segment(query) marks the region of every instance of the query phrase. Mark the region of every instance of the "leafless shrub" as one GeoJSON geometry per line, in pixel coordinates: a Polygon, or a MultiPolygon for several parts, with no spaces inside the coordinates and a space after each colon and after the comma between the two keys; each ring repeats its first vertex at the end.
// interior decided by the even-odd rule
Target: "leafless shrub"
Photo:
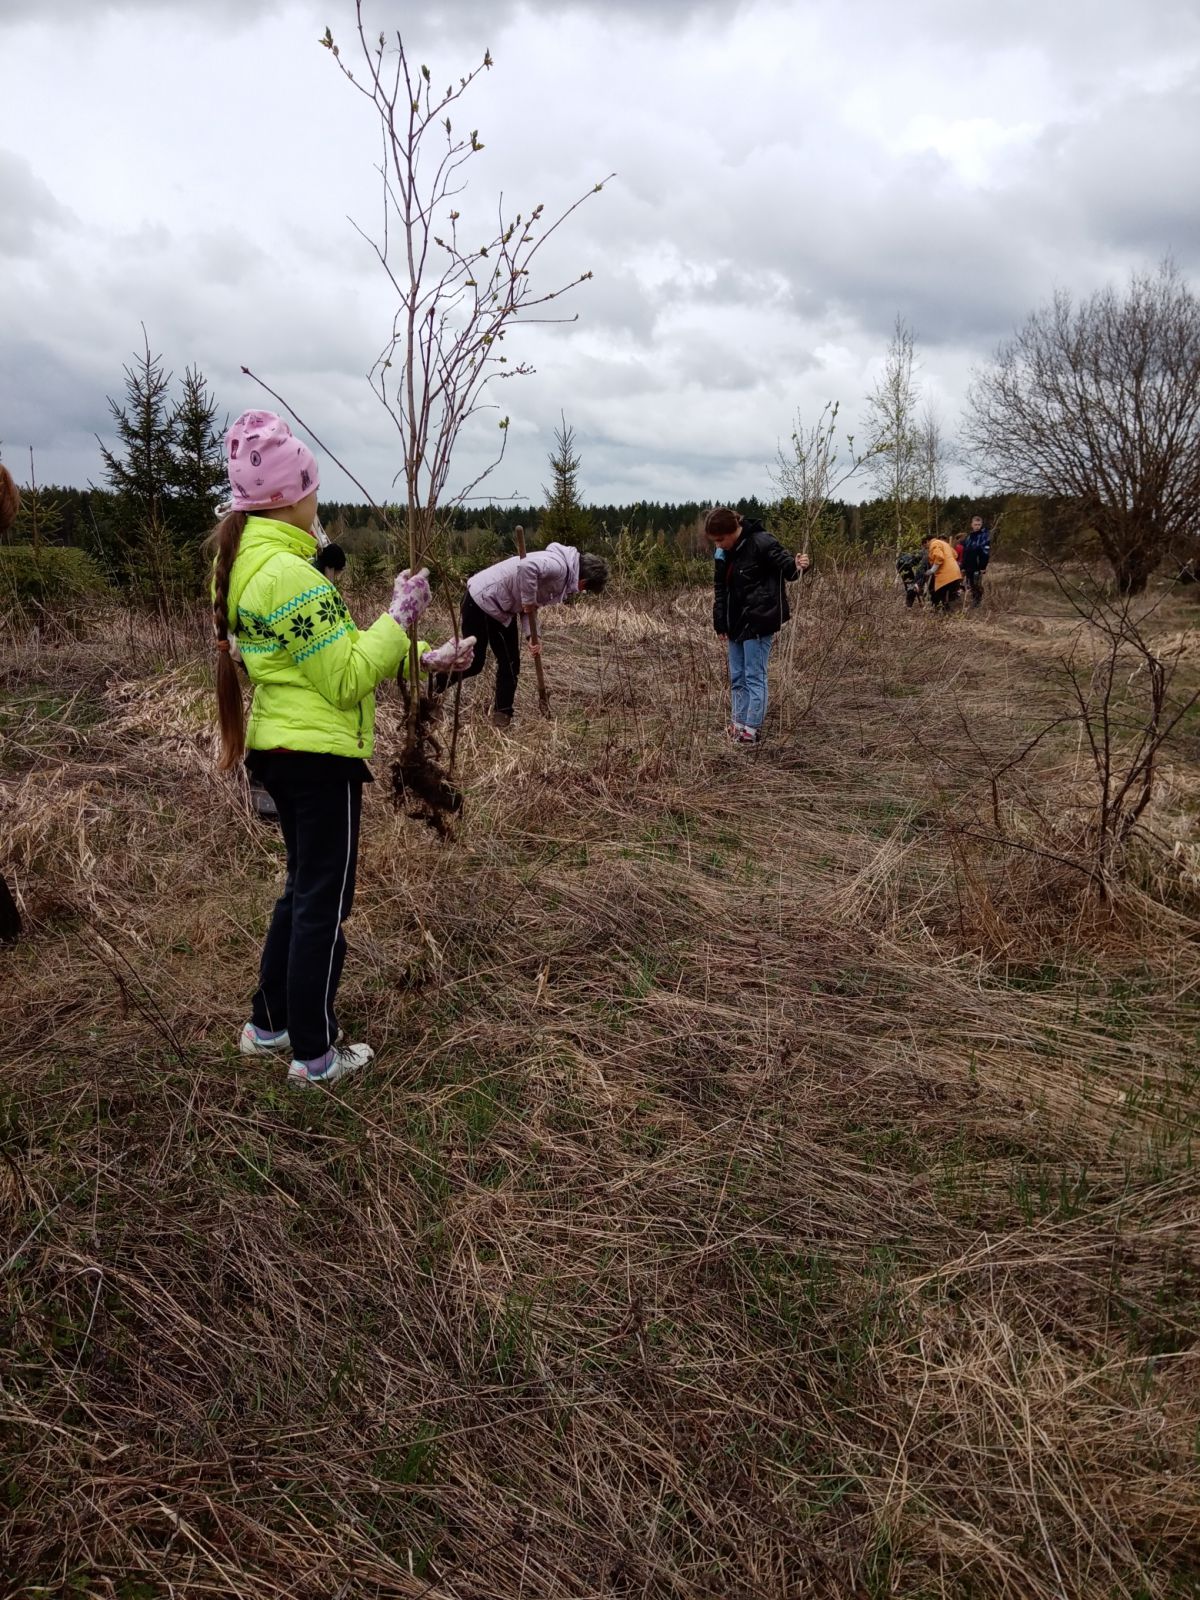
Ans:
{"type": "Polygon", "coordinates": [[[1077,305],[1062,290],[999,349],[993,365],[978,376],[972,392],[965,435],[980,467],[1004,489],[1069,497],[1082,521],[1095,529],[1122,593],[1139,594],[1172,544],[1194,536],[1195,509],[1200,497],[1200,300],[1170,260],[1154,275],[1135,273],[1124,297],[1110,286],[1077,305]]]}
{"type": "MultiPolygon", "coordinates": [[[[994,836],[1046,862],[1074,869],[1087,878],[1103,901],[1109,899],[1128,859],[1129,847],[1152,800],[1163,752],[1200,698],[1200,690],[1172,694],[1184,648],[1179,640],[1165,650],[1149,636],[1150,612],[1127,599],[1111,600],[1086,573],[1073,577],[1045,563],[1057,591],[1081,623],[1058,663],[1069,691],[1069,703],[999,760],[974,739],[975,750],[986,767],[994,836]],[[1040,792],[1037,782],[1021,786],[1018,809],[1036,823],[1034,834],[1024,843],[1014,833],[1011,807],[1006,821],[1002,790],[1047,740],[1060,739],[1074,729],[1090,779],[1051,796],[1040,792]]],[[[959,718],[970,737],[969,718],[959,718]]]]}

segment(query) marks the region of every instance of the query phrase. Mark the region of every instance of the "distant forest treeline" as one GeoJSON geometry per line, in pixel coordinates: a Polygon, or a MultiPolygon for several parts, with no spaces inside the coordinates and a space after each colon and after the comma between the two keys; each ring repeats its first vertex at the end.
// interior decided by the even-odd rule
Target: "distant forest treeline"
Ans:
{"type": "MultiPolygon", "coordinates": [[[[553,507],[505,504],[460,508],[448,512],[438,565],[457,578],[516,551],[514,530],[521,525],[531,549],[561,538],[609,557],[620,576],[651,583],[698,577],[710,553],[701,528],[710,502],[691,501],[574,506],[568,528],[553,507]]],[[[1006,557],[1082,550],[1087,532],[1071,503],[1046,497],[954,495],[913,515],[912,544],[925,529],[951,536],[964,530],[976,512],[997,528],[996,549],[1006,557]]],[[[37,489],[38,543],[86,550],[111,581],[123,586],[129,581],[132,554],[138,543],[126,500],[110,490],[47,485],[37,489]]],[[[815,557],[894,551],[894,508],[880,499],[859,503],[832,501],[826,506],[811,550],[815,557]]],[[[401,527],[404,508],[388,506],[379,511],[360,503],[321,501],[320,516],[327,533],[346,548],[357,576],[372,579],[390,564],[385,516],[401,527]]],[[[734,503],[743,514],[761,518],[785,544],[794,544],[792,511],[787,501],[767,502],[752,496],[734,503]]],[[[183,559],[200,581],[199,547],[205,526],[170,528],[175,552],[195,551],[193,560],[183,559]]],[[[9,537],[29,542],[28,502],[22,524],[9,537]]]]}
{"type": "MultiPolygon", "coordinates": [[[[976,512],[991,523],[997,522],[1008,554],[1018,555],[1018,547],[1039,551],[1080,533],[1077,516],[1072,521],[1069,502],[1026,494],[952,494],[931,513],[931,532],[949,534],[964,530],[976,512]]],[[[121,497],[109,490],[40,484],[36,495],[42,511],[41,541],[86,549],[103,563],[108,553],[128,549],[132,538],[121,497]]],[[[579,538],[614,543],[623,529],[640,539],[649,534],[705,555],[701,520],[714,501],[635,501],[625,506],[579,506],[579,538]]],[[[451,547],[468,534],[490,534],[505,551],[514,545],[514,529],[522,525],[531,544],[541,541],[547,506],[478,506],[455,509],[446,519],[451,547]]],[[[861,547],[891,547],[890,505],[881,499],[861,502],[830,501],[821,519],[825,538],[861,547]]],[[[321,501],[320,517],[327,533],[353,550],[368,546],[387,547],[387,531],[376,509],[347,501],[321,501]]],[[[731,502],[735,509],[784,533],[787,523],[786,503],[752,497],[731,502]]],[[[209,532],[207,522],[175,532],[200,541],[209,532]]],[[[403,506],[383,506],[396,525],[403,523],[403,506]]],[[[29,540],[28,517],[9,538],[29,540]]]]}
{"type": "MultiPolygon", "coordinates": [[[[179,386],[147,344],[125,367],[125,402],[109,399],[116,444],[101,447],[106,487],[24,486],[19,516],[6,533],[8,567],[25,559],[30,583],[51,584],[45,574],[68,558],[42,557],[41,552],[67,549],[96,579],[161,604],[204,592],[207,583],[202,546],[227,483],[217,402],[199,369],[189,366],[179,386]]],[[[578,484],[580,461],[572,430],[564,419],[548,459],[552,482],[545,505],[488,504],[449,507],[426,557],[435,577],[454,582],[516,550],[515,529],[522,525],[530,549],[558,540],[607,556],[618,580],[644,586],[700,578],[707,574],[712,555],[702,530],[709,499],[585,505],[578,484]]],[[[925,533],[953,536],[965,531],[973,514],[982,514],[993,528],[995,550],[1006,556],[1081,552],[1093,537],[1077,502],[1049,497],[946,495],[940,470],[887,483],[888,495],[858,503],[824,498],[825,479],[814,498],[810,472],[786,473],[777,481],[783,498],[738,500],[735,509],[763,520],[787,548],[806,548],[816,562],[873,554],[894,559],[898,542],[911,550],[925,533]],[[806,502],[788,498],[784,491],[795,481],[806,502]]],[[[406,561],[406,507],[324,500],[318,506],[324,529],[348,552],[350,579],[370,583],[406,561]]],[[[795,449],[822,458],[833,436],[818,430],[818,436],[796,434],[795,449]]],[[[832,429],[834,409],[820,425],[832,429]]]]}

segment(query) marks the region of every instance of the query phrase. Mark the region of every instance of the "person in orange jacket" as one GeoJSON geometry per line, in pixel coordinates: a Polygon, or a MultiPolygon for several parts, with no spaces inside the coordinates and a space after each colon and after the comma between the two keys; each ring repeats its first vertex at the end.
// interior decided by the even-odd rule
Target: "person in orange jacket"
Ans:
{"type": "Polygon", "coordinates": [[[963,585],[962,574],[953,549],[946,541],[927,534],[921,539],[930,566],[931,598],[933,606],[947,611],[961,600],[963,585]]]}

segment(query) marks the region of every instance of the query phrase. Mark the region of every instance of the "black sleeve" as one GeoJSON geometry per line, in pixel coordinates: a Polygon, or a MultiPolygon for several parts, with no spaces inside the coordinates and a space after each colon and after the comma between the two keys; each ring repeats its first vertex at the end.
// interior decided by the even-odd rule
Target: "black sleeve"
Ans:
{"type": "Polygon", "coordinates": [[[728,633],[728,590],[726,582],[726,572],[728,556],[723,559],[713,559],[714,577],[714,590],[713,619],[714,631],[719,635],[728,633]]]}
{"type": "Polygon", "coordinates": [[[789,582],[795,580],[799,574],[794,555],[783,548],[775,538],[764,529],[755,534],[757,553],[771,568],[777,571],[789,582]]]}
{"type": "Polygon", "coordinates": [[[346,567],[346,555],[341,546],[331,541],[316,553],[313,563],[319,571],[326,575],[332,572],[341,572],[346,567]]]}

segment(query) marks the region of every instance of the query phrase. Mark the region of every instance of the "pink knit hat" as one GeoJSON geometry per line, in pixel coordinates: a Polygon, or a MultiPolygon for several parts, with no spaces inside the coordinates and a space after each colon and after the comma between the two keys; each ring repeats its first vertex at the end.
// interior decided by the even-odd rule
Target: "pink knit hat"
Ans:
{"type": "Polygon", "coordinates": [[[313,454],[305,444],[293,436],[286,422],[272,412],[246,411],[232,424],[226,436],[226,455],[234,509],[244,511],[289,506],[297,503],[319,487],[319,471],[313,454]]]}

